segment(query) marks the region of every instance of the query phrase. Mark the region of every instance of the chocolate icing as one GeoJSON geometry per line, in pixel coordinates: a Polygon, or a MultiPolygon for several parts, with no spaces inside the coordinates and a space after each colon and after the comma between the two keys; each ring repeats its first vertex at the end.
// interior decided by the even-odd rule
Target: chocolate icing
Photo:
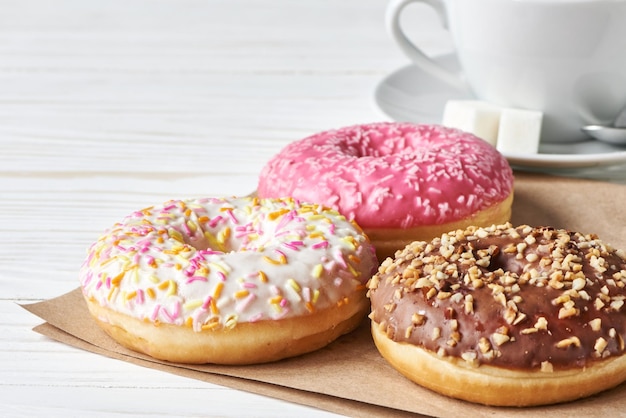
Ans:
{"type": "Polygon", "coordinates": [[[473,365],[486,364],[510,369],[547,371],[584,367],[606,357],[623,354],[626,329],[623,303],[626,298],[626,257],[623,251],[616,251],[595,236],[548,228],[514,227],[509,224],[490,228],[471,228],[442,236],[429,243],[416,242],[383,263],[378,272],[368,284],[372,308],[371,320],[384,327],[389,338],[395,341],[413,344],[444,356],[461,357],[473,365]]]}

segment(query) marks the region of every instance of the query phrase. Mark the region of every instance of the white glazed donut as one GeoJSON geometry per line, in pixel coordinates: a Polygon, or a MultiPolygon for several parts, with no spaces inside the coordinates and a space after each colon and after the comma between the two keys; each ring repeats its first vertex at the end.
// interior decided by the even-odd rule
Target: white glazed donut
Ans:
{"type": "Polygon", "coordinates": [[[116,340],[129,348],[163,360],[190,363],[246,364],[272,361],[318,349],[357,326],[368,312],[369,302],[365,296],[365,284],[377,266],[374,249],[358,226],[333,210],[288,199],[228,198],[209,198],[199,200],[173,201],[133,213],[107,231],[91,246],[80,273],[82,289],[90,311],[102,328],[116,340]]]}

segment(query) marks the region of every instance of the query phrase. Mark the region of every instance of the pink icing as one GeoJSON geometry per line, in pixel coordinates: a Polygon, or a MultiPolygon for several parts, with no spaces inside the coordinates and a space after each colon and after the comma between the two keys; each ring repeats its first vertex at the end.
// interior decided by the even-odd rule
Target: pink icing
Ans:
{"type": "Polygon", "coordinates": [[[290,144],[268,162],[261,173],[257,190],[259,197],[293,197],[300,200],[330,206],[367,228],[405,228],[456,221],[501,202],[513,191],[513,173],[506,159],[490,145],[474,135],[455,129],[434,125],[402,123],[375,123],[322,132],[290,144]]]}

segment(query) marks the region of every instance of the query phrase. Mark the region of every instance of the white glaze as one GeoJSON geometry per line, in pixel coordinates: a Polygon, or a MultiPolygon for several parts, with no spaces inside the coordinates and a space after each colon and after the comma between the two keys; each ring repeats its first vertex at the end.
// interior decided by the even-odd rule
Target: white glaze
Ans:
{"type": "Polygon", "coordinates": [[[90,249],[80,274],[84,295],[116,311],[150,321],[192,326],[197,331],[218,326],[233,327],[240,322],[254,322],[302,315],[342,303],[344,298],[363,286],[376,266],[373,248],[358,227],[336,212],[316,205],[303,204],[291,199],[212,198],[199,200],[174,201],[133,213],[107,231],[90,249]]]}

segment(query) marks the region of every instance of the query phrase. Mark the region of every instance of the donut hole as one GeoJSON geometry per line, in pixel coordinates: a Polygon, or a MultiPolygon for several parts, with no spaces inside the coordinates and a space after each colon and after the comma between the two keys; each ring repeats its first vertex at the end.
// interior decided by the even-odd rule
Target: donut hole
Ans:
{"type": "Polygon", "coordinates": [[[524,259],[517,259],[509,254],[500,253],[495,257],[493,259],[491,264],[490,262],[490,268],[493,268],[492,272],[501,268],[503,271],[520,276],[524,272],[525,268],[531,264],[524,259]]]}
{"type": "Polygon", "coordinates": [[[389,136],[376,131],[368,131],[364,132],[346,132],[345,135],[338,135],[335,140],[334,145],[338,154],[356,159],[367,158],[378,158],[403,154],[408,155],[413,155],[425,151],[419,148],[422,140],[419,136],[408,132],[397,132],[397,134],[389,136]]]}
{"type": "Polygon", "coordinates": [[[197,251],[212,251],[226,253],[237,251],[241,244],[231,236],[231,232],[227,228],[212,229],[208,228],[205,230],[199,229],[195,231],[191,231],[187,228],[178,227],[168,231],[169,238],[174,244],[179,243],[192,248],[197,251]]]}
{"type": "Polygon", "coordinates": [[[396,157],[402,157],[402,156],[414,159],[416,154],[420,151],[411,150],[407,148],[397,147],[397,144],[389,141],[385,142],[390,142],[377,147],[369,146],[366,144],[360,147],[349,147],[342,151],[347,155],[360,159],[365,158],[378,158],[395,156],[396,157]]]}
{"type": "Polygon", "coordinates": [[[338,154],[345,157],[357,159],[370,158],[377,158],[381,157],[381,153],[376,149],[367,143],[345,143],[341,142],[336,145],[338,154]]]}
{"type": "Polygon", "coordinates": [[[181,233],[182,237],[182,242],[198,251],[217,252],[226,254],[250,251],[257,251],[264,248],[272,248],[279,245],[275,237],[275,231],[267,230],[257,236],[252,240],[248,238],[243,234],[240,236],[236,236],[232,229],[226,228],[219,228],[217,229],[208,229],[204,231],[197,232],[192,235],[185,233],[181,233]]]}
{"type": "Polygon", "coordinates": [[[198,251],[218,251],[218,249],[213,247],[208,239],[201,235],[191,236],[183,234],[183,243],[193,248],[198,251]]]}
{"type": "MultiPolygon", "coordinates": [[[[495,272],[501,269],[503,271],[518,275],[522,274],[526,263],[522,263],[521,261],[516,259],[514,255],[508,254],[501,251],[498,247],[494,247],[490,256],[489,260],[489,264],[483,266],[483,269],[490,272],[495,272]]],[[[477,255],[477,260],[479,257],[477,255]]]]}
{"type": "Polygon", "coordinates": [[[238,252],[246,250],[245,242],[243,240],[228,236],[228,233],[224,232],[224,230],[219,230],[215,233],[209,232],[207,235],[197,234],[193,236],[183,234],[183,242],[198,251],[211,251],[225,253],[238,252]]]}

